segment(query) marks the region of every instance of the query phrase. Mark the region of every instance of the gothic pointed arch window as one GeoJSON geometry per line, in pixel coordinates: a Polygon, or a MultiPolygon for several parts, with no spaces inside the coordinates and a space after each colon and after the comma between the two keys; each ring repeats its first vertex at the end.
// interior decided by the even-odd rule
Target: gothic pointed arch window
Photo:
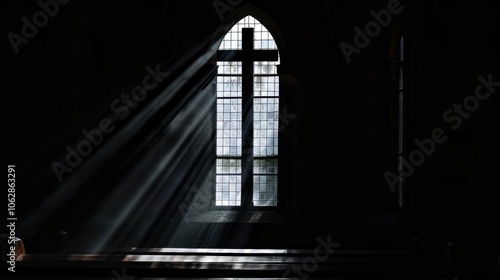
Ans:
{"type": "Polygon", "coordinates": [[[216,115],[216,172],[213,204],[217,207],[275,207],[278,203],[278,143],[279,121],[279,79],[277,69],[280,59],[277,45],[273,37],[267,28],[252,16],[246,16],[234,25],[224,37],[217,52],[217,59],[218,71],[216,83],[217,104],[216,115]]]}

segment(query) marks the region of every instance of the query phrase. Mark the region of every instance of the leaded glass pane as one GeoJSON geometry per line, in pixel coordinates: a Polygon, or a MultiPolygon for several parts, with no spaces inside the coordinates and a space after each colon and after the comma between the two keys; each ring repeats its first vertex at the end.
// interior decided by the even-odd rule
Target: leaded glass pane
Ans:
{"type": "Polygon", "coordinates": [[[264,49],[268,50],[272,49],[276,50],[277,46],[275,41],[273,37],[266,27],[262,25],[259,21],[254,18],[250,16],[247,16],[234,25],[226,35],[222,41],[219,49],[224,50],[238,50],[242,49],[242,28],[249,27],[254,28],[254,49],[264,49]]]}
{"type": "Polygon", "coordinates": [[[278,97],[279,95],[279,80],[278,76],[256,76],[254,79],[254,96],[257,97],[278,97]]]}
{"type": "Polygon", "coordinates": [[[254,156],[258,157],[261,156],[274,156],[278,155],[278,139],[279,117],[278,109],[279,103],[279,98],[254,98],[254,156]]]}
{"type": "Polygon", "coordinates": [[[217,102],[217,156],[241,156],[241,150],[242,142],[241,138],[242,128],[242,99],[218,99],[217,102]]]}
{"type": "Polygon", "coordinates": [[[277,206],[277,175],[255,175],[253,178],[254,182],[253,187],[254,191],[253,192],[253,200],[254,206],[277,206]]]}
{"type": "Polygon", "coordinates": [[[242,95],[242,81],[241,76],[218,76],[217,79],[217,95],[219,98],[224,97],[241,97],[242,95]]]}
{"type": "Polygon", "coordinates": [[[278,174],[278,159],[276,158],[260,158],[254,160],[254,174],[264,174],[262,175],[278,174]]]}
{"type": "Polygon", "coordinates": [[[239,206],[241,203],[241,175],[216,175],[216,205],[221,206],[239,206]]]}
{"type": "Polygon", "coordinates": [[[227,75],[241,75],[242,73],[242,62],[237,62],[239,61],[234,62],[230,61],[219,61],[217,62],[218,68],[218,74],[227,75]]]}

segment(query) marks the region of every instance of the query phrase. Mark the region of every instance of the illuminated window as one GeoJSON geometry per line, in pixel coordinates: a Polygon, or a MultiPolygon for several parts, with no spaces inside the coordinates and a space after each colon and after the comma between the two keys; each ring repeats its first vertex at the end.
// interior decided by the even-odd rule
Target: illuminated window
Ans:
{"type": "Polygon", "coordinates": [[[218,50],[217,103],[216,173],[215,192],[215,206],[254,207],[277,206],[278,200],[278,139],[279,117],[279,80],[277,70],[279,62],[279,55],[277,46],[271,34],[261,23],[251,16],[247,16],[237,23],[225,36],[218,50]]]}

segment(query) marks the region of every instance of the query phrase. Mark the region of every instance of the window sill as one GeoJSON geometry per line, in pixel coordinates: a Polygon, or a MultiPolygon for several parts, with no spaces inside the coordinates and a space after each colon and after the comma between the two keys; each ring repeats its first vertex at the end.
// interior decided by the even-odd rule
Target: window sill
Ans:
{"type": "Polygon", "coordinates": [[[184,221],[191,223],[193,222],[198,223],[274,223],[272,224],[280,223],[284,223],[285,219],[283,215],[277,211],[261,210],[256,210],[243,212],[238,210],[210,210],[205,212],[186,216],[184,217],[184,221]]]}

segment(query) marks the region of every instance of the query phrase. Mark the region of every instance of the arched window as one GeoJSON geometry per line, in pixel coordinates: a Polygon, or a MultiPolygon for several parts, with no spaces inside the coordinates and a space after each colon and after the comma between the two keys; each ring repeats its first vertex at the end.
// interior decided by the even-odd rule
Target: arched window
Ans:
{"type": "Polygon", "coordinates": [[[268,207],[277,206],[278,200],[278,141],[279,119],[279,80],[277,69],[279,62],[279,53],[275,40],[269,31],[257,20],[251,16],[246,16],[236,24],[232,28],[224,37],[217,52],[218,73],[217,77],[216,158],[215,206],[250,207],[268,207]]]}

